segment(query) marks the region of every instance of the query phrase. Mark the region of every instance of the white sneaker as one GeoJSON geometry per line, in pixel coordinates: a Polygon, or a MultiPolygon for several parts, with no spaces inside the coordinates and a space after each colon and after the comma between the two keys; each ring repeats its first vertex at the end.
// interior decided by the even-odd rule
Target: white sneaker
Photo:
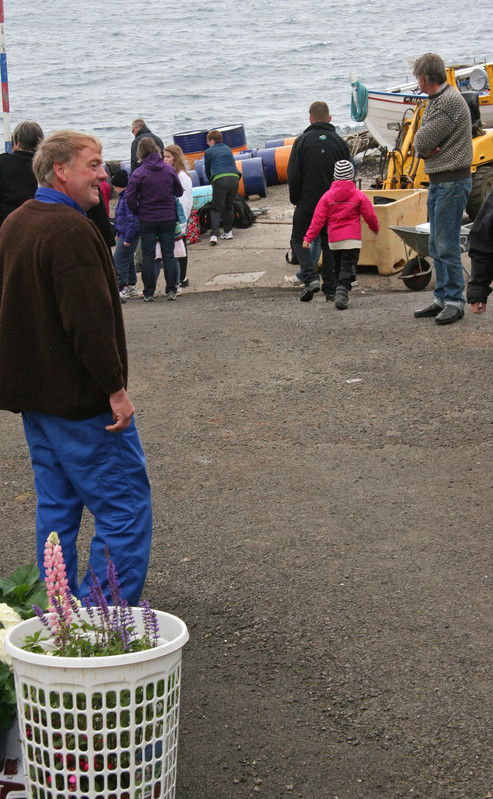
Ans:
{"type": "Polygon", "coordinates": [[[128,286],[124,286],[120,288],[119,293],[121,298],[124,299],[128,298],[130,295],[129,296],[128,286]]]}
{"type": "Polygon", "coordinates": [[[297,276],[295,275],[291,275],[293,276],[284,276],[284,279],[286,283],[292,286],[297,287],[301,287],[304,285],[303,281],[299,280],[297,276]]]}
{"type": "Polygon", "coordinates": [[[178,287],[175,293],[176,297],[184,295],[183,294],[181,287],[178,287]]]}
{"type": "Polygon", "coordinates": [[[227,231],[229,232],[224,232],[220,237],[221,239],[225,239],[228,240],[233,239],[233,236],[232,231],[227,231]]]}
{"type": "Polygon", "coordinates": [[[212,245],[217,245],[217,236],[213,235],[211,235],[209,240],[209,244],[212,245]]]}
{"type": "Polygon", "coordinates": [[[137,297],[139,296],[139,292],[136,286],[137,285],[128,285],[125,287],[127,292],[126,296],[129,297],[137,297]]]}

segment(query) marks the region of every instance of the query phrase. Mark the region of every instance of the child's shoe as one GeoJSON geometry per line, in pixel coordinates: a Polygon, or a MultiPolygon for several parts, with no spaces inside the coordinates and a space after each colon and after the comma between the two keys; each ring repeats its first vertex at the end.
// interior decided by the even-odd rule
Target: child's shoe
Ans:
{"type": "Polygon", "coordinates": [[[348,305],[348,292],[346,288],[342,286],[338,286],[336,290],[335,299],[335,306],[338,310],[342,310],[347,309],[348,305]]]}

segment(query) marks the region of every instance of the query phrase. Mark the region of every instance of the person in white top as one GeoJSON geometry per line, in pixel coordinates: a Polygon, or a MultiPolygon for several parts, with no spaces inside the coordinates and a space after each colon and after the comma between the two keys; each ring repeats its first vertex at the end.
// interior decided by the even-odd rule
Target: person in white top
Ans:
{"type": "Polygon", "coordinates": [[[175,257],[177,258],[180,268],[179,286],[177,296],[182,293],[181,289],[189,285],[187,274],[188,256],[186,242],[186,237],[188,222],[192,208],[193,201],[192,184],[192,180],[187,171],[187,165],[183,151],[178,145],[173,144],[165,145],[164,154],[164,160],[174,168],[183,187],[183,195],[178,199],[181,204],[186,218],[186,222],[181,224],[182,232],[182,238],[175,242],[175,257]]]}

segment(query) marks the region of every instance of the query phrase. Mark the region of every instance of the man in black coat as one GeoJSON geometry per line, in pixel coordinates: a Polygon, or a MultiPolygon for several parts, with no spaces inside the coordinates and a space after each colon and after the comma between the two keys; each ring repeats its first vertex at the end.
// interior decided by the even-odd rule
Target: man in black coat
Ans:
{"type": "Polygon", "coordinates": [[[471,278],[467,286],[467,300],[473,313],[478,314],[484,313],[486,309],[487,298],[492,290],[490,285],[493,280],[493,190],[485,200],[476,218],[470,231],[469,240],[470,245],[469,252],[471,263],[471,278]]]}
{"type": "Polygon", "coordinates": [[[18,124],[14,130],[12,137],[12,153],[7,153],[0,155],[0,226],[8,214],[23,204],[26,200],[34,198],[38,185],[32,169],[32,161],[36,147],[44,137],[41,127],[35,122],[27,121],[18,124]]]}
{"type": "MultiPolygon", "coordinates": [[[[316,206],[322,195],[329,189],[333,179],[334,164],[339,160],[352,160],[347,143],[337,134],[332,124],[328,106],[325,102],[318,101],[312,103],[309,109],[310,126],[294,141],[288,165],[288,179],[290,202],[295,205],[291,241],[291,246],[298,259],[302,272],[305,287],[299,299],[304,302],[311,301],[314,294],[320,291],[320,281],[309,250],[303,247],[303,238],[310,224],[316,206]]],[[[326,285],[324,270],[331,258],[326,235],[326,231],[322,231],[322,246],[324,253],[322,273],[327,300],[331,289],[326,285]]]]}
{"type": "Polygon", "coordinates": [[[143,119],[139,118],[132,121],[132,132],[134,135],[134,139],[131,146],[131,174],[139,165],[137,157],[137,149],[139,141],[143,138],[148,137],[152,138],[158,146],[162,156],[164,155],[164,145],[162,140],[147,127],[143,119]]]}

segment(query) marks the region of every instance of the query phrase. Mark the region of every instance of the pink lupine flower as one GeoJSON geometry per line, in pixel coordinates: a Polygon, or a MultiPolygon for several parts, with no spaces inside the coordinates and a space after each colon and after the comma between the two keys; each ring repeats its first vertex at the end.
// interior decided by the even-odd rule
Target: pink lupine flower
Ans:
{"type": "Polygon", "coordinates": [[[72,612],[70,600],[70,594],[63,555],[57,532],[52,532],[48,537],[45,545],[44,564],[46,574],[45,579],[49,604],[50,621],[54,632],[62,632],[62,627],[69,628],[72,618],[72,612]]]}

